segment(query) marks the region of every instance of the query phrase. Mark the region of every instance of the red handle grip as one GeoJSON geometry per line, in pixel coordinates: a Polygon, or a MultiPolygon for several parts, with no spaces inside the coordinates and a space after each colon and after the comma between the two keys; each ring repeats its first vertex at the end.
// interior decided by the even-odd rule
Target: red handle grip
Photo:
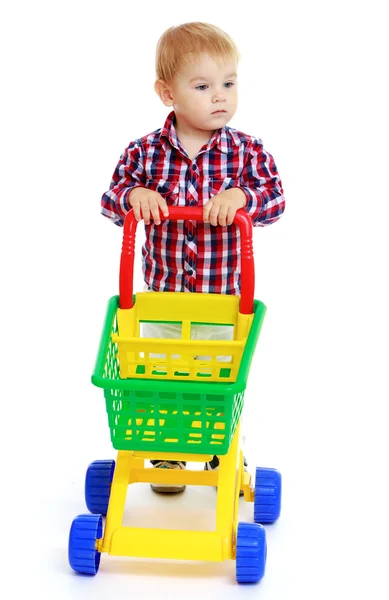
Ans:
{"type": "MultiPolygon", "coordinates": [[[[239,228],[241,236],[241,289],[240,312],[244,314],[252,314],[253,310],[255,276],[252,240],[252,223],[251,219],[245,210],[241,209],[236,212],[234,222],[239,228]]],[[[132,209],[126,216],[124,223],[123,239],[120,266],[120,285],[119,289],[120,299],[120,308],[125,309],[133,308],[133,277],[136,229],[138,222],[135,217],[132,209]]],[[[169,216],[165,217],[160,213],[161,219],[175,221],[184,220],[203,221],[203,207],[169,207],[169,216]]]]}

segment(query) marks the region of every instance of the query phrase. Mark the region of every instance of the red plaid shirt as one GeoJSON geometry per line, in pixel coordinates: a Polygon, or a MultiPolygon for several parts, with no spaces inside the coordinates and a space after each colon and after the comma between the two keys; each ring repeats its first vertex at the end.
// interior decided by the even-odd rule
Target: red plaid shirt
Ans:
{"type": "MultiPolygon", "coordinates": [[[[192,162],[177,137],[174,124],[175,116],[173,111],[168,117],[163,127],[131,143],[123,153],[113,175],[110,188],[102,197],[102,214],[118,225],[123,225],[125,215],[130,209],[128,198],[131,190],[138,186],[157,191],[165,198],[168,206],[203,206],[213,196],[231,187],[239,187],[245,192],[247,200],[245,208],[252,218],[254,226],[264,226],[272,223],[280,217],[284,209],[284,200],[282,186],[273,157],[263,149],[262,141],[227,126],[215,131],[208,143],[202,147],[192,162]]],[[[224,227],[190,221],[170,222],[166,220],[156,227],[152,222],[145,227],[146,241],[142,249],[142,260],[145,283],[154,291],[182,291],[211,293],[240,294],[240,233],[235,225],[224,227]]]]}

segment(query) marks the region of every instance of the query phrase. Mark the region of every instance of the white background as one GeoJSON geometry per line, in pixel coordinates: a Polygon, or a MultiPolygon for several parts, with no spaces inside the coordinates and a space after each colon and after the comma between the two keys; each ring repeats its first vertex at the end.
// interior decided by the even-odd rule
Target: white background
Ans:
{"type": "MultiPolygon", "coordinates": [[[[1,126],[2,361],[3,541],[3,570],[11,583],[9,599],[37,591],[40,598],[160,598],[177,597],[256,598],[267,599],[388,598],[387,568],[389,523],[387,414],[388,392],[388,234],[388,158],[387,31],[383,2],[256,1],[239,3],[94,1],[14,2],[1,10],[2,93],[1,126]],[[155,45],[168,26],[198,19],[219,25],[235,39],[241,51],[239,110],[230,125],[260,138],[275,158],[284,186],[288,206],[284,215],[273,227],[255,230],[256,296],[269,306],[246,393],[248,457],[252,470],[257,465],[278,467],[284,476],[283,516],[268,532],[268,566],[261,585],[244,589],[235,584],[234,563],[210,564],[117,559],[103,555],[97,578],[77,577],[67,565],[67,537],[72,518],[84,510],[83,483],[86,466],[96,458],[113,458],[102,391],[90,383],[107,300],[117,292],[121,230],[100,216],[100,196],[106,191],[119,156],[130,141],[162,126],[168,112],[153,91],[155,45]]],[[[155,499],[146,485],[134,493],[126,517],[162,514],[187,524],[212,517],[213,490],[189,490],[182,499],[155,499]]],[[[241,520],[252,520],[252,506],[241,508],[241,520]]],[[[135,287],[141,287],[139,260],[135,287]]]]}

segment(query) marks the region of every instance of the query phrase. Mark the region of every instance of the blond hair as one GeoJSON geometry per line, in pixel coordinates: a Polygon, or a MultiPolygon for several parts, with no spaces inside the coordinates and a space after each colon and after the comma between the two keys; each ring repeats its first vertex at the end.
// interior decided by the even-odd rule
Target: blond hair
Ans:
{"type": "Polygon", "coordinates": [[[201,22],[192,22],[177,26],[173,26],[165,31],[160,38],[157,45],[156,56],[156,77],[170,83],[175,75],[185,63],[189,61],[191,57],[196,56],[204,52],[209,54],[214,58],[233,58],[238,62],[240,57],[238,49],[236,45],[229,35],[219,28],[213,25],[201,22]]]}

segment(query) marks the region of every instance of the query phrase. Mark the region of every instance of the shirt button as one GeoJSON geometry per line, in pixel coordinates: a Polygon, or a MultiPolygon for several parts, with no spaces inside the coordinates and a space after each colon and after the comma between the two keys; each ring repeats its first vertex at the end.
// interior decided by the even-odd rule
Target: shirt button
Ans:
{"type": "Polygon", "coordinates": [[[187,235],[187,237],[188,241],[192,241],[194,239],[194,235],[190,233],[187,235]]]}
{"type": "Polygon", "coordinates": [[[190,206],[194,206],[196,204],[195,200],[190,200],[189,203],[190,206]]]}
{"type": "Polygon", "coordinates": [[[192,169],[195,170],[197,169],[197,167],[196,163],[193,163],[192,165],[192,169]]]}
{"type": "Polygon", "coordinates": [[[187,275],[190,276],[193,274],[193,270],[189,269],[187,272],[187,275]]]}

